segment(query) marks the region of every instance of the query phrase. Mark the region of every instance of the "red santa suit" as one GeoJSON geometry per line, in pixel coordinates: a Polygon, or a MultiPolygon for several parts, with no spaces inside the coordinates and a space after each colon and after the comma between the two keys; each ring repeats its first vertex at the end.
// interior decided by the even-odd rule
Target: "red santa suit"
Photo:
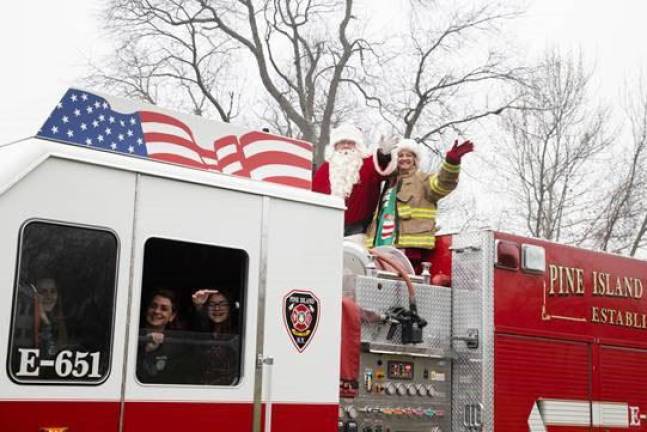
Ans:
{"type": "MultiPolygon", "coordinates": [[[[372,155],[363,159],[359,175],[359,181],[353,186],[351,194],[345,200],[346,205],[345,218],[345,226],[363,223],[365,228],[369,224],[378,201],[380,194],[380,185],[384,177],[377,172],[372,155]]],[[[329,177],[329,162],[324,162],[316,172],[313,181],[313,191],[327,194],[331,194],[331,187],[329,177]]]]}
{"type": "MultiPolygon", "coordinates": [[[[345,236],[365,232],[371,220],[379,199],[381,183],[389,173],[395,169],[395,165],[389,163],[391,156],[376,152],[372,155],[363,157],[359,170],[358,178],[345,198],[346,209],[345,214],[345,236]]],[[[335,150],[335,144],[342,140],[347,140],[355,142],[357,150],[363,155],[367,153],[363,143],[361,131],[353,126],[343,125],[331,131],[330,143],[326,149],[326,161],[316,171],[313,181],[313,191],[328,194],[332,194],[330,176],[331,165],[329,161],[335,150]]]]}

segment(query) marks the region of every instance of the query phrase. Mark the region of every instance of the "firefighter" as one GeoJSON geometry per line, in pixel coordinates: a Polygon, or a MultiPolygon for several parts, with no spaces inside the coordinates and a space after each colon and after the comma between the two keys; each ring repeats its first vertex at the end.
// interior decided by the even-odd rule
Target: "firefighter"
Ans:
{"type": "Polygon", "coordinates": [[[357,128],[349,124],[345,124],[332,130],[329,143],[325,150],[325,161],[316,172],[313,181],[313,190],[317,192],[335,195],[344,199],[347,207],[345,213],[344,232],[345,236],[365,233],[371,219],[379,198],[381,182],[391,173],[395,170],[395,160],[391,158],[391,152],[395,146],[396,140],[392,138],[380,138],[379,150],[371,155],[364,144],[362,132],[357,128]]]}
{"type": "Polygon", "coordinates": [[[367,247],[386,245],[392,245],[403,250],[419,274],[422,262],[428,261],[435,245],[436,219],[438,201],[453,191],[457,187],[461,158],[466,154],[473,151],[473,143],[468,140],[459,145],[457,139],[447,154],[438,174],[430,174],[420,171],[422,153],[418,143],[411,139],[401,139],[397,145],[397,173],[391,177],[383,193],[371,224],[367,233],[367,247]]]}

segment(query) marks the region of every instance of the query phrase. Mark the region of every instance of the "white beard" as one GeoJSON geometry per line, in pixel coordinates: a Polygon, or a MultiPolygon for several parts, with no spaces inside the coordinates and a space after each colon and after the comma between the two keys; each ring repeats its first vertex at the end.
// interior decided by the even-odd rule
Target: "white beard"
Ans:
{"type": "Polygon", "coordinates": [[[363,163],[362,155],[356,148],[355,150],[335,151],[329,161],[329,177],[331,190],[331,194],[345,199],[349,197],[352,191],[353,186],[359,182],[360,178],[360,169],[363,163]]]}

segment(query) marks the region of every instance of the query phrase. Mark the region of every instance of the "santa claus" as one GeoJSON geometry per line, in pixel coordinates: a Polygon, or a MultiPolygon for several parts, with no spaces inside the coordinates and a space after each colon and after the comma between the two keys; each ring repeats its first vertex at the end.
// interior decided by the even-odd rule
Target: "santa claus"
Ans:
{"type": "Polygon", "coordinates": [[[362,133],[357,127],[345,124],[331,131],[330,141],[325,150],[325,161],[316,172],[313,181],[313,190],[317,192],[335,195],[344,199],[346,204],[344,235],[348,236],[365,232],[371,220],[379,198],[381,182],[396,169],[395,159],[390,154],[396,143],[395,139],[381,139],[378,150],[371,155],[365,146],[362,133]]]}

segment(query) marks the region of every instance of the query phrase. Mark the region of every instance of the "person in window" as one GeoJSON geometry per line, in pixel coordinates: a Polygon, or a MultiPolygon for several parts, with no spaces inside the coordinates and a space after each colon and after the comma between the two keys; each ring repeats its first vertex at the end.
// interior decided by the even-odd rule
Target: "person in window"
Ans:
{"type": "MultiPolygon", "coordinates": [[[[69,348],[69,342],[66,323],[63,312],[61,296],[55,279],[47,277],[39,279],[34,283],[25,282],[20,284],[13,337],[12,369],[17,372],[21,356],[17,353],[20,348],[39,348],[38,358],[43,359],[54,359],[60,351],[69,348]]],[[[39,378],[55,376],[53,368],[40,368],[39,378]]]]}
{"type": "Polygon", "coordinates": [[[239,352],[239,338],[234,327],[232,312],[235,308],[228,293],[221,290],[211,289],[202,289],[191,295],[194,307],[194,328],[204,334],[200,339],[198,355],[200,361],[201,383],[211,385],[234,385],[238,378],[239,352]]]}
{"type": "Polygon", "coordinates": [[[58,287],[54,279],[50,278],[43,278],[36,282],[37,293],[35,296],[35,321],[34,346],[40,348],[41,352],[41,358],[53,358],[60,349],[67,344],[67,333],[60,298],[58,287]]]}
{"type": "Polygon", "coordinates": [[[23,304],[19,306],[19,310],[31,310],[31,321],[24,333],[31,341],[32,346],[40,349],[40,358],[54,358],[58,352],[66,346],[68,341],[66,326],[61,305],[62,301],[56,281],[52,278],[41,278],[34,284],[29,284],[25,291],[30,294],[23,297],[23,304]]]}
{"type": "Polygon", "coordinates": [[[181,354],[177,337],[173,340],[173,331],[169,329],[177,316],[177,309],[174,291],[159,289],[152,293],[144,314],[144,321],[140,333],[137,361],[137,376],[141,382],[150,383],[177,383],[181,378],[182,374],[180,370],[181,354]]]}

